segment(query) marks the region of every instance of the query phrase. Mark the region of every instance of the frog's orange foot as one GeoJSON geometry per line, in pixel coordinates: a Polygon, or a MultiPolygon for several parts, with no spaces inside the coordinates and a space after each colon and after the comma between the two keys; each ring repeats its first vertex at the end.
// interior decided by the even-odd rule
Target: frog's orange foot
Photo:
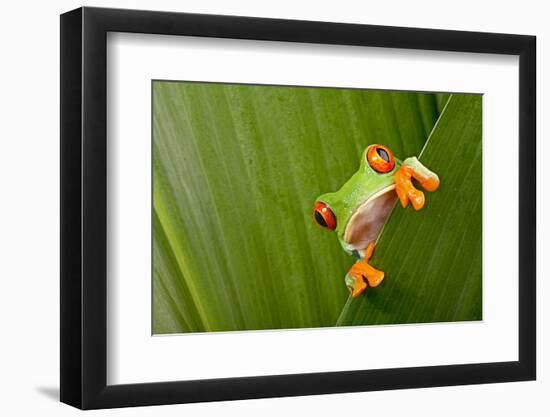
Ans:
{"type": "Polygon", "coordinates": [[[425,201],[425,197],[423,192],[415,188],[411,180],[411,174],[408,167],[404,165],[395,173],[396,192],[403,208],[407,207],[409,200],[416,211],[423,208],[425,201]]]}
{"type": "Polygon", "coordinates": [[[363,276],[360,275],[356,276],[352,276],[350,271],[346,277],[346,282],[349,289],[351,293],[352,297],[356,298],[361,294],[367,289],[367,285],[365,281],[363,276]]]}
{"type": "Polygon", "coordinates": [[[346,277],[346,281],[351,291],[352,297],[357,297],[367,289],[367,287],[376,287],[384,280],[384,272],[376,269],[367,262],[372,255],[374,248],[374,244],[372,241],[366,250],[365,259],[356,262],[350,269],[346,277]]]}
{"type": "Polygon", "coordinates": [[[424,193],[416,188],[412,182],[412,178],[416,179],[422,186],[425,189],[431,192],[436,191],[440,183],[438,176],[425,167],[415,158],[407,158],[403,163],[399,170],[396,172],[394,177],[396,186],[395,190],[403,207],[406,207],[409,201],[410,201],[414,209],[418,210],[422,209],[425,203],[425,198],[424,193]]]}

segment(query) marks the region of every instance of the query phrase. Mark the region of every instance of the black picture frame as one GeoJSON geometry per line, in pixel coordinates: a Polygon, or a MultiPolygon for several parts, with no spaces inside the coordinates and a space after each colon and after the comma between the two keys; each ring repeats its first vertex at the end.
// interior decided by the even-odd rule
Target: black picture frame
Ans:
{"type": "Polygon", "coordinates": [[[290,396],[532,380],[536,378],[536,165],[535,119],[536,97],[536,38],[532,36],[335,23],[163,12],[94,8],[83,7],[61,15],[61,353],[61,401],[79,408],[86,409],[290,396]],[[519,56],[519,294],[519,361],[503,362],[249,377],[120,385],[107,385],[107,314],[106,310],[107,288],[107,182],[106,41],[108,32],[121,32],[329,44],[515,55],[519,56]]]}

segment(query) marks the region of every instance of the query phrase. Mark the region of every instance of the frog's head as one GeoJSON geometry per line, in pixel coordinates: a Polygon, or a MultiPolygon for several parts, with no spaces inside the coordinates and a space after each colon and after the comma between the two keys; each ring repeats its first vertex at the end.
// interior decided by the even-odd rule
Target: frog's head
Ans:
{"type": "Polygon", "coordinates": [[[400,161],[396,159],[388,148],[382,145],[373,144],[369,146],[362,154],[359,169],[338,191],[321,195],[317,198],[314,208],[314,217],[318,224],[328,229],[336,231],[339,240],[343,248],[349,253],[362,258],[369,243],[376,240],[382,228],[393,209],[396,199],[394,175],[401,165],[400,161]]]}

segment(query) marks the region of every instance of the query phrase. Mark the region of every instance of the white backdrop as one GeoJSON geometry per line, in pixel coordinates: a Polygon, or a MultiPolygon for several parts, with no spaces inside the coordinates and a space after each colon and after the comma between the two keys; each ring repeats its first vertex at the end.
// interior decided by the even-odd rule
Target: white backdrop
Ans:
{"type": "MultiPolygon", "coordinates": [[[[82,4],[66,0],[53,3],[39,2],[11,3],[4,5],[1,29],[2,61],[0,68],[4,82],[1,93],[2,148],[0,169],[4,194],[0,211],[1,277],[4,283],[0,307],[0,321],[3,331],[0,360],[2,400],[0,408],[3,415],[21,415],[33,413],[44,415],[76,415],[76,410],[56,402],[58,391],[58,335],[59,211],[58,93],[59,85],[58,14],[82,4]]],[[[538,38],[539,198],[539,213],[550,210],[549,193],[543,193],[542,183],[550,181],[550,168],[542,166],[543,157],[550,149],[540,138],[549,135],[548,122],[541,121],[550,91],[548,85],[540,76],[548,68],[550,31],[545,18],[548,14],[543,2],[525,0],[508,5],[502,1],[481,2],[468,0],[443,6],[441,1],[334,2],[283,0],[269,2],[208,0],[186,2],[162,0],[89,1],[87,5],[275,17],[394,25],[536,34],[538,38]]],[[[360,412],[391,415],[403,414],[429,416],[475,414],[516,415],[527,409],[526,415],[547,415],[550,408],[545,394],[550,390],[550,367],[543,352],[549,350],[550,328],[547,324],[550,306],[541,302],[550,292],[550,285],[544,279],[550,272],[542,257],[550,248],[550,222],[539,215],[539,378],[537,382],[351,394],[119,410],[98,412],[99,415],[180,415],[185,412],[194,415],[277,415],[304,412],[320,415],[360,412]]]]}

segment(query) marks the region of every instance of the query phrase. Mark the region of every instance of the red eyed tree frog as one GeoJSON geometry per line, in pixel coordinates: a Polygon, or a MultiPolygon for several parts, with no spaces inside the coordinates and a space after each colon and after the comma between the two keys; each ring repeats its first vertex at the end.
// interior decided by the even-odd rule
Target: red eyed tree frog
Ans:
{"type": "Polygon", "coordinates": [[[401,161],[394,156],[387,146],[372,144],[363,152],[359,169],[338,191],[324,194],[318,197],[314,206],[314,218],[318,224],[330,230],[336,231],[338,239],[344,250],[358,259],[346,275],[345,281],[353,297],[357,297],[368,287],[377,287],[384,278],[384,272],[374,268],[368,262],[373,255],[375,243],[398,198],[404,209],[410,201],[415,210],[421,210],[425,202],[425,197],[423,192],[415,188],[412,181],[413,177],[426,190],[432,192],[438,188],[440,182],[438,176],[427,168],[414,156],[401,161]]]}

